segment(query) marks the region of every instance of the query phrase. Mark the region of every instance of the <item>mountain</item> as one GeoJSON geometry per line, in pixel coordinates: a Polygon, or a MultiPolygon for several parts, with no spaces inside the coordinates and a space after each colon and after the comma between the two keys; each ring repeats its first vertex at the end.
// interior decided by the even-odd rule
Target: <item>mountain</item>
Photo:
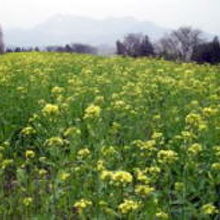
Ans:
{"type": "Polygon", "coordinates": [[[165,33],[169,31],[168,29],[159,26],[151,22],[145,21],[139,21],[134,18],[130,17],[117,18],[95,19],[91,18],[74,16],[70,15],[54,15],[48,19],[44,22],[33,27],[28,29],[24,29],[18,28],[5,30],[5,41],[8,46],[36,46],[59,45],[64,45],[68,43],[85,43],[90,44],[95,46],[100,45],[104,45],[113,47],[115,45],[115,41],[124,37],[128,33],[143,33],[149,35],[149,37],[155,40],[161,37],[165,33]]]}

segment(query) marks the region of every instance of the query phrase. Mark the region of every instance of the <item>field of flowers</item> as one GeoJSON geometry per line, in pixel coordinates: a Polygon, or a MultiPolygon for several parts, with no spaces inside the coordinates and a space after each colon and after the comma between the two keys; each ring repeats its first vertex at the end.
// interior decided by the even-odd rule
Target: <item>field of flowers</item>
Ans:
{"type": "Polygon", "coordinates": [[[0,219],[90,219],[101,220],[122,219],[127,220],[184,219],[220,219],[220,67],[215,66],[190,64],[179,64],[153,59],[108,58],[79,55],[48,53],[22,53],[0,56],[0,219]]]}

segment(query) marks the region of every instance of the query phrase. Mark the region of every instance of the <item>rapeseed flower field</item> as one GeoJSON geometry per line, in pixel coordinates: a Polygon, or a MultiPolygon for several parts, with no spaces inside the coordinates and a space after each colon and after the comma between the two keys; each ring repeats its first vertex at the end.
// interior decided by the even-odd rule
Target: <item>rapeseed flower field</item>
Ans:
{"type": "Polygon", "coordinates": [[[115,219],[136,220],[183,219],[220,219],[220,70],[219,66],[174,63],[155,59],[138,59],[114,57],[107,58],[84,55],[49,53],[20,53],[0,56],[0,213],[1,219],[84,219],[108,220],[115,219]]]}

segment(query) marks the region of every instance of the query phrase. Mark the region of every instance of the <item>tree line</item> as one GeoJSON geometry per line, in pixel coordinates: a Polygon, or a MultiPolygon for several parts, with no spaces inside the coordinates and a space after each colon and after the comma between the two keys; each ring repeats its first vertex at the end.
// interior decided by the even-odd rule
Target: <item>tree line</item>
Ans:
{"type": "MultiPolygon", "coordinates": [[[[189,62],[193,61],[199,63],[208,63],[215,64],[220,63],[220,43],[218,37],[214,37],[212,41],[208,41],[203,38],[203,34],[200,30],[189,27],[180,27],[179,29],[175,30],[168,34],[164,36],[156,42],[152,43],[149,37],[140,33],[131,33],[127,35],[121,40],[117,40],[116,45],[116,54],[121,56],[142,57],[160,57],[168,60],[172,60],[185,62],[189,62]]],[[[86,44],[77,43],[73,44],[68,44],[64,46],[49,46],[44,48],[34,47],[28,47],[5,48],[3,40],[3,32],[0,26],[0,54],[7,52],[18,52],[37,51],[60,52],[78,53],[93,54],[97,54],[98,50],[96,47],[86,44]]]]}
{"type": "Polygon", "coordinates": [[[34,47],[20,47],[10,48],[6,48],[5,52],[7,53],[16,52],[30,52],[35,51],[40,52],[38,51],[55,52],[61,52],[76,53],[93,54],[97,54],[97,48],[86,44],[74,43],[76,44],[68,44],[64,46],[48,46],[44,48],[34,47]]]}
{"type": "Polygon", "coordinates": [[[198,63],[208,63],[215,64],[220,63],[220,43],[218,37],[214,37],[212,41],[207,41],[201,36],[203,35],[202,31],[188,27],[182,27],[166,35],[154,43],[151,42],[148,36],[144,36],[143,34],[135,34],[131,33],[124,37],[122,41],[118,40],[116,43],[117,53],[118,55],[136,57],[149,57],[147,56],[156,57],[160,57],[169,60],[181,61],[186,62],[194,61],[198,63]]]}

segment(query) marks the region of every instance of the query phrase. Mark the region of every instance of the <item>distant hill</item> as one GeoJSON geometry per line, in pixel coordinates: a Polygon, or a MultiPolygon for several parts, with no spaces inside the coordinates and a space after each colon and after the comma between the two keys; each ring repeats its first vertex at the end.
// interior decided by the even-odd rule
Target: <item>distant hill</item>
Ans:
{"type": "Polygon", "coordinates": [[[121,39],[125,34],[130,33],[140,33],[148,34],[151,38],[155,40],[159,38],[165,33],[169,31],[168,29],[159,26],[151,22],[145,21],[139,21],[131,17],[118,18],[94,19],[85,17],[81,17],[69,15],[54,15],[42,23],[29,29],[22,29],[18,28],[5,30],[5,41],[8,46],[35,46],[58,45],[62,44],[63,45],[73,42],[76,43],[85,43],[97,46],[101,45],[101,48],[106,49],[104,48],[114,47],[116,39],[121,39]]]}

